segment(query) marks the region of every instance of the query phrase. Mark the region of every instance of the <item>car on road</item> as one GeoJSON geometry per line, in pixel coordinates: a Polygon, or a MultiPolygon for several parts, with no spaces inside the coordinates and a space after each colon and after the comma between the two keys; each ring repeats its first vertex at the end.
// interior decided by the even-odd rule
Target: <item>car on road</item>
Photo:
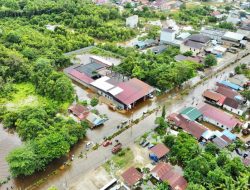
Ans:
{"type": "Polygon", "coordinates": [[[148,147],[148,149],[150,149],[154,147],[156,145],[152,144],[149,144],[148,147]]]}
{"type": "Polygon", "coordinates": [[[147,141],[143,138],[142,138],[139,143],[140,146],[141,144],[141,146],[147,141]]]}
{"type": "Polygon", "coordinates": [[[85,146],[86,150],[89,150],[93,144],[93,142],[89,141],[88,141],[85,146]]]}
{"type": "Polygon", "coordinates": [[[106,146],[112,145],[112,141],[108,140],[107,140],[102,143],[103,147],[108,147],[106,146]]]}
{"type": "Polygon", "coordinates": [[[147,141],[143,143],[142,146],[143,147],[145,147],[149,145],[149,142],[147,141]]]}
{"type": "Polygon", "coordinates": [[[119,152],[122,148],[122,144],[121,143],[117,143],[112,149],[112,153],[115,154],[119,152]]]}

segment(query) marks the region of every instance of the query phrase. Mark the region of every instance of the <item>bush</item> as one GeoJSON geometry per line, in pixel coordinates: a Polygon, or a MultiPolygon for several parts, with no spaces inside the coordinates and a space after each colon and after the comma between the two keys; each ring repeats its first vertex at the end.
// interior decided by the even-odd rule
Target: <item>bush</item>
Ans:
{"type": "Polygon", "coordinates": [[[94,97],[95,98],[91,99],[90,105],[93,107],[96,107],[94,106],[98,105],[99,101],[98,98],[94,97]]]}

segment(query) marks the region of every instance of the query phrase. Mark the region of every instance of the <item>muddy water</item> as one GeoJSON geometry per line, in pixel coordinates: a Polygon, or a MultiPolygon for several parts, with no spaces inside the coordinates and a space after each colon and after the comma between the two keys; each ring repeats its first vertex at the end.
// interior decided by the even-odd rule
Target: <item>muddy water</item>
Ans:
{"type": "Polygon", "coordinates": [[[20,146],[21,144],[21,142],[17,135],[13,133],[10,133],[3,129],[3,127],[1,123],[0,125],[0,179],[4,179],[8,177],[10,175],[8,170],[8,166],[6,161],[5,159],[9,152],[16,147],[20,146]]]}

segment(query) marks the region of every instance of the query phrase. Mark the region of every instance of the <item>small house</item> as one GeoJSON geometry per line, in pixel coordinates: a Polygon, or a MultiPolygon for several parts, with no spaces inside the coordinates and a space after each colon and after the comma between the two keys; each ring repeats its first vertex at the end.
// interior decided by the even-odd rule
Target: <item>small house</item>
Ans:
{"type": "Polygon", "coordinates": [[[187,188],[188,184],[184,177],[178,173],[178,172],[174,170],[173,166],[170,165],[170,164],[162,162],[160,162],[152,169],[151,174],[153,177],[159,181],[163,182],[166,181],[170,187],[171,190],[184,190],[187,188]]]}
{"type": "Polygon", "coordinates": [[[121,174],[122,177],[124,182],[127,186],[131,188],[137,185],[143,177],[143,174],[136,169],[137,168],[131,167],[130,168],[126,170],[126,171],[121,174]]]}
{"type": "Polygon", "coordinates": [[[188,39],[181,43],[180,48],[181,53],[184,53],[188,51],[191,51],[196,55],[202,52],[208,44],[210,42],[210,38],[201,34],[192,34],[188,39]]]}
{"type": "Polygon", "coordinates": [[[161,159],[166,156],[169,152],[170,151],[168,147],[167,147],[163,144],[158,144],[156,145],[149,150],[152,152],[150,156],[150,158],[156,157],[156,160],[153,161],[157,161],[161,159]]]}
{"type": "Polygon", "coordinates": [[[215,104],[219,106],[223,106],[224,102],[226,98],[226,97],[221,94],[218,93],[210,90],[205,90],[207,91],[204,91],[202,95],[205,99],[208,102],[212,104],[215,104]]]}

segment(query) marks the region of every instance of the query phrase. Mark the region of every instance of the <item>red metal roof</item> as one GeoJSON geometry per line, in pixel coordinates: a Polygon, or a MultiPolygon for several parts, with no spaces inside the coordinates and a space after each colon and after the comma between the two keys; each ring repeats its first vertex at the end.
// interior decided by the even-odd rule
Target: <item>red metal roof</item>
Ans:
{"type": "Polygon", "coordinates": [[[214,92],[210,90],[207,90],[203,92],[203,96],[210,99],[220,103],[223,104],[226,98],[224,95],[214,92]]]}
{"type": "Polygon", "coordinates": [[[219,109],[207,104],[204,104],[200,109],[204,116],[213,120],[225,126],[226,127],[230,127],[228,128],[232,129],[237,125],[241,125],[241,122],[233,116],[219,109]]]}
{"type": "Polygon", "coordinates": [[[159,159],[166,155],[169,151],[170,151],[168,147],[167,147],[163,144],[158,144],[156,145],[150,149],[157,157],[159,159]]]}
{"type": "Polygon", "coordinates": [[[67,73],[70,74],[72,76],[85,83],[88,84],[94,81],[93,79],[85,74],[78,71],[74,69],[71,70],[67,73]]]}
{"type": "Polygon", "coordinates": [[[126,185],[131,186],[135,185],[140,179],[142,179],[143,176],[142,173],[141,173],[135,168],[133,167],[131,167],[122,174],[120,175],[123,177],[124,181],[126,184],[126,185]]]}
{"type": "Polygon", "coordinates": [[[174,122],[176,126],[180,127],[181,128],[185,131],[193,136],[198,139],[201,137],[204,132],[208,130],[206,127],[195,121],[192,121],[188,120],[185,118],[180,114],[173,113],[168,116],[168,120],[174,122]]]}
{"type": "Polygon", "coordinates": [[[218,87],[216,91],[216,92],[221,94],[229,98],[235,99],[234,98],[235,96],[240,95],[239,93],[229,88],[224,86],[225,85],[220,85],[218,82],[217,86],[218,84],[218,87]]]}
{"type": "Polygon", "coordinates": [[[85,119],[89,113],[89,109],[87,107],[77,104],[75,105],[73,105],[68,108],[69,112],[70,111],[81,120],[85,119]]]}
{"type": "Polygon", "coordinates": [[[163,181],[167,181],[169,185],[170,185],[172,189],[177,190],[185,190],[188,184],[184,177],[177,173],[170,164],[162,162],[159,162],[155,167],[151,172],[151,173],[155,175],[163,181]]]}
{"type": "Polygon", "coordinates": [[[153,91],[153,87],[152,87],[149,85],[138,79],[134,78],[132,79],[121,83],[117,85],[119,87],[123,89],[123,91],[117,95],[115,96],[118,100],[127,105],[129,105],[145,96],[149,94],[153,91]]]}

